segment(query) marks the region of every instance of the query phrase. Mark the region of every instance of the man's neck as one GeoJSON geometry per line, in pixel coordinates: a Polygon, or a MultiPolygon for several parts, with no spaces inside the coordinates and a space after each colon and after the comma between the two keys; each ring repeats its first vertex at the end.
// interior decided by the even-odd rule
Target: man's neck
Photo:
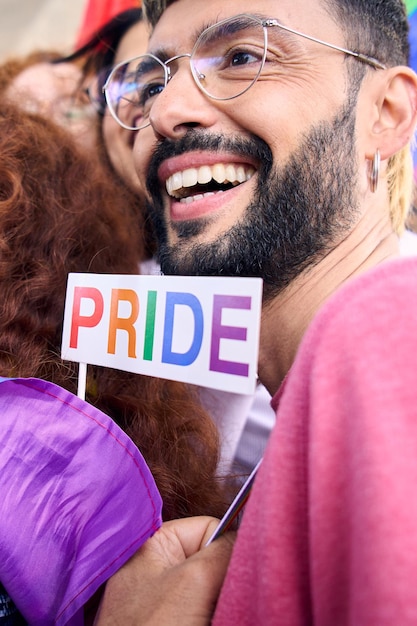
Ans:
{"type": "Polygon", "coordinates": [[[272,396],[276,392],[293,363],[300,343],[307,328],[318,310],[329,297],[345,282],[382,262],[399,255],[398,237],[392,230],[388,220],[374,224],[366,222],[370,221],[364,215],[361,220],[345,239],[344,239],[315,265],[311,267],[294,280],[287,288],[264,306],[262,316],[259,362],[259,377],[272,396]]]}

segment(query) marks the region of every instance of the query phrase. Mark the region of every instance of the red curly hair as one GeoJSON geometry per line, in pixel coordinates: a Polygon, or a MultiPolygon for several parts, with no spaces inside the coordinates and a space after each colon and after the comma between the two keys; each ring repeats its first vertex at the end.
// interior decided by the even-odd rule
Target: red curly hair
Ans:
{"type": "MultiPolygon", "coordinates": [[[[138,231],[137,217],[125,209],[125,189],[117,187],[97,159],[93,162],[75,144],[69,133],[39,116],[21,111],[15,106],[3,102],[0,106],[0,284],[0,375],[43,378],[76,392],[77,371],[75,364],[60,359],[61,335],[67,276],[68,272],[123,273],[136,274],[144,251],[131,234],[138,231]]],[[[89,366],[87,400],[111,416],[129,435],[141,450],[151,469],[164,501],[163,519],[202,514],[223,515],[230,491],[216,475],[219,452],[218,433],[210,417],[200,405],[195,388],[184,384],[100,367],[89,366]]]]}

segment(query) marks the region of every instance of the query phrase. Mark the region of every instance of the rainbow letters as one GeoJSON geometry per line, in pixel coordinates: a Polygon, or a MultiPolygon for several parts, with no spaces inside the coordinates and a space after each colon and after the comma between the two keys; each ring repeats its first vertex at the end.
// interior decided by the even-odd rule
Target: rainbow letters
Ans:
{"type": "Polygon", "coordinates": [[[254,392],[257,376],[257,363],[262,292],[262,280],[257,278],[184,277],[80,274],[70,274],[68,280],[62,343],[62,357],[67,360],[106,366],[128,371],[182,381],[228,391],[249,394],[254,392]]]}

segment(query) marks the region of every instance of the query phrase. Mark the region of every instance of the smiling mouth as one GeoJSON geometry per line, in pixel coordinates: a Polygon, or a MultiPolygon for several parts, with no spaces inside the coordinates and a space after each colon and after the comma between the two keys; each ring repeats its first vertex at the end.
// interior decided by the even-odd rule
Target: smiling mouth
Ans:
{"type": "Polygon", "coordinates": [[[219,163],[212,165],[204,165],[197,168],[191,168],[177,172],[166,179],[166,188],[168,195],[182,203],[190,203],[216,193],[226,191],[243,183],[249,180],[255,172],[255,168],[249,165],[226,163],[228,164],[219,163]]]}

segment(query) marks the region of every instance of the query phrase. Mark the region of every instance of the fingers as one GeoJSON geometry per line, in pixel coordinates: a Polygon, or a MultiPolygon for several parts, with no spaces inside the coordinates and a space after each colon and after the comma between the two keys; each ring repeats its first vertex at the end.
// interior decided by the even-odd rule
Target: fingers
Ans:
{"type": "Polygon", "coordinates": [[[228,532],[223,535],[207,547],[204,547],[187,560],[188,565],[193,567],[192,574],[195,594],[199,588],[202,596],[206,593],[207,601],[210,599],[213,610],[217,600],[226,572],[232,553],[236,533],[228,532]]]}
{"type": "Polygon", "coordinates": [[[156,534],[107,582],[100,609],[95,622],[96,626],[114,626],[119,623],[125,626],[204,626],[210,622],[231,555],[235,534],[227,533],[208,546],[202,548],[219,521],[208,517],[200,517],[166,522],[156,534]]]}
{"type": "MultiPolygon", "coordinates": [[[[132,558],[132,560],[139,559],[147,562],[147,567],[155,567],[156,571],[171,567],[180,563],[200,550],[219,522],[216,518],[205,516],[174,520],[164,523],[161,527],[141,548],[132,558]]],[[[139,564],[134,567],[141,567],[139,564]]]]}
{"type": "Polygon", "coordinates": [[[173,532],[181,544],[183,548],[186,559],[187,558],[202,548],[210,537],[219,523],[218,519],[207,516],[187,518],[164,523],[161,529],[164,533],[169,533],[173,532]]]}

